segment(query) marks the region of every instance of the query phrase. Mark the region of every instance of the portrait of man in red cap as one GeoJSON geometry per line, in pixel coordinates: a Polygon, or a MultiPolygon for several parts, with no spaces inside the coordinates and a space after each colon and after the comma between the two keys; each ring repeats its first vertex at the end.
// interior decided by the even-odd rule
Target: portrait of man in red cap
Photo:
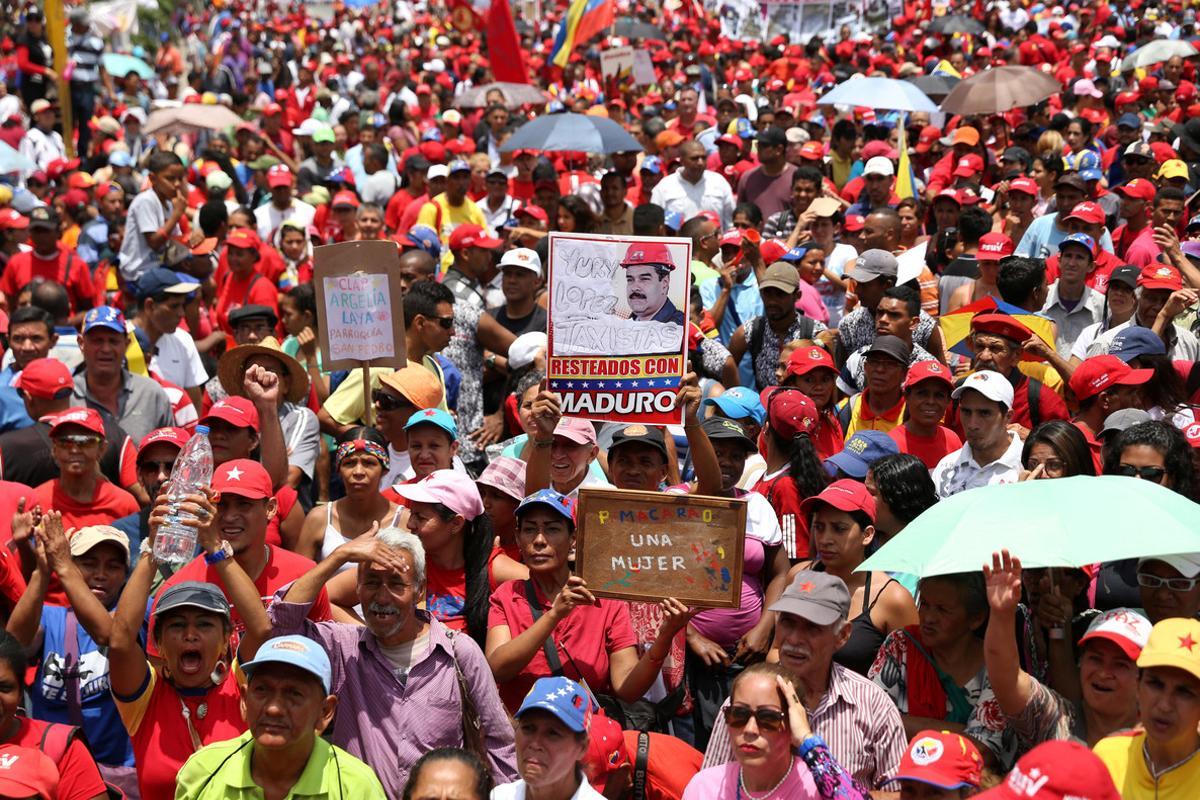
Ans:
{"type": "Polygon", "coordinates": [[[626,299],[634,320],[684,324],[684,314],[669,298],[671,272],[676,268],[668,248],[665,244],[657,242],[637,242],[629,246],[621,263],[626,275],[626,299]]]}

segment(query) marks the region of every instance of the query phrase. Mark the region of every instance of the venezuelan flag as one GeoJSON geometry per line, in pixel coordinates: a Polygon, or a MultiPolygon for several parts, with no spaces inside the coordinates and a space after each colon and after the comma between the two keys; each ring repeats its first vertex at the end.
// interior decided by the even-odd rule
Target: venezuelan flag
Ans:
{"type": "Polygon", "coordinates": [[[615,22],[615,0],[572,0],[567,12],[559,28],[549,62],[562,68],[567,65],[570,55],[577,44],[586,42],[615,22]]]}
{"type": "Polygon", "coordinates": [[[899,154],[896,179],[894,189],[896,196],[902,199],[912,198],[916,196],[916,182],[909,156],[906,138],[905,118],[902,116],[898,122],[898,146],[899,154]]]}

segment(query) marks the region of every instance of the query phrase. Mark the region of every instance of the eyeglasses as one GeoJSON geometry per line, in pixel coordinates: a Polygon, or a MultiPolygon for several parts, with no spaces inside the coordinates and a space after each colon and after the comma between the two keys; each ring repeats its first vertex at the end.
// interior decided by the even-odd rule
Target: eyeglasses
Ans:
{"type": "Polygon", "coordinates": [[[372,401],[380,411],[394,411],[412,405],[407,399],[397,397],[378,389],[372,391],[372,401]]]}
{"type": "Polygon", "coordinates": [[[786,728],[787,714],[778,710],[763,708],[752,709],[748,706],[732,705],[724,708],[724,718],[728,726],[732,728],[744,728],[753,716],[760,731],[769,732],[777,732],[786,728]]]}
{"type": "Polygon", "coordinates": [[[154,473],[165,472],[170,473],[173,469],[175,462],[174,460],[163,460],[159,461],[147,460],[139,460],[138,465],[139,469],[156,472],[154,473]]]}
{"type": "Polygon", "coordinates": [[[62,434],[54,437],[54,442],[65,447],[74,446],[82,448],[99,444],[101,437],[93,435],[83,434],[62,434]]]}
{"type": "Polygon", "coordinates": [[[454,322],[453,316],[444,317],[438,316],[427,318],[435,321],[445,330],[449,330],[453,328],[454,322]]]}
{"type": "Polygon", "coordinates": [[[1027,463],[1026,466],[1029,471],[1035,470],[1038,466],[1042,466],[1044,474],[1060,474],[1064,471],[1065,466],[1062,460],[1056,458],[1052,458],[1041,461],[1030,458],[1027,463]]]}
{"type": "Polygon", "coordinates": [[[1152,466],[1139,466],[1121,463],[1116,470],[1116,474],[1127,477],[1136,477],[1140,479],[1157,483],[1161,483],[1166,474],[1166,470],[1164,467],[1152,466]]]}
{"type": "Polygon", "coordinates": [[[1149,589],[1158,589],[1164,587],[1175,592],[1184,592],[1191,591],[1200,582],[1200,578],[1163,578],[1151,574],[1138,572],[1137,577],[1138,586],[1149,589]]]}

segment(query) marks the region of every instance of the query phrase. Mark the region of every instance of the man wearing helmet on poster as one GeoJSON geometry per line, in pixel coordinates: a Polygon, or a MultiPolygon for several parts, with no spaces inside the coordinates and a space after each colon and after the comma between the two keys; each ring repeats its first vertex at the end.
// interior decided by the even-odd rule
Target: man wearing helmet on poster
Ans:
{"type": "Polygon", "coordinates": [[[659,242],[634,243],[629,247],[621,263],[626,272],[626,297],[632,320],[673,323],[684,326],[684,313],[671,302],[669,295],[671,274],[675,267],[667,246],[659,242]]]}

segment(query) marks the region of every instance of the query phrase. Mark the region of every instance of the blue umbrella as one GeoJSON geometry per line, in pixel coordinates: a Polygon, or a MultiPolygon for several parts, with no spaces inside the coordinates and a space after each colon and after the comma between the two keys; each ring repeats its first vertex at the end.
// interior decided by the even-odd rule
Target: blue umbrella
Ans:
{"type": "Polygon", "coordinates": [[[849,79],[836,86],[816,102],[820,105],[841,105],[910,112],[921,111],[933,113],[939,110],[933,101],[911,82],[877,77],[849,79]]]}
{"type": "Polygon", "coordinates": [[[109,74],[122,79],[131,72],[135,72],[143,79],[148,80],[154,76],[154,70],[144,61],[132,55],[113,53],[105,53],[102,61],[104,68],[109,74]]]}
{"type": "Polygon", "coordinates": [[[644,150],[641,144],[618,124],[610,119],[574,113],[559,113],[540,117],[524,124],[500,147],[501,151],[508,152],[523,149],[550,151],[574,151],[603,154],[644,150]]]}
{"type": "Polygon", "coordinates": [[[5,174],[17,172],[28,173],[36,169],[35,163],[24,155],[4,142],[0,142],[0,174],[5,174]]]}

